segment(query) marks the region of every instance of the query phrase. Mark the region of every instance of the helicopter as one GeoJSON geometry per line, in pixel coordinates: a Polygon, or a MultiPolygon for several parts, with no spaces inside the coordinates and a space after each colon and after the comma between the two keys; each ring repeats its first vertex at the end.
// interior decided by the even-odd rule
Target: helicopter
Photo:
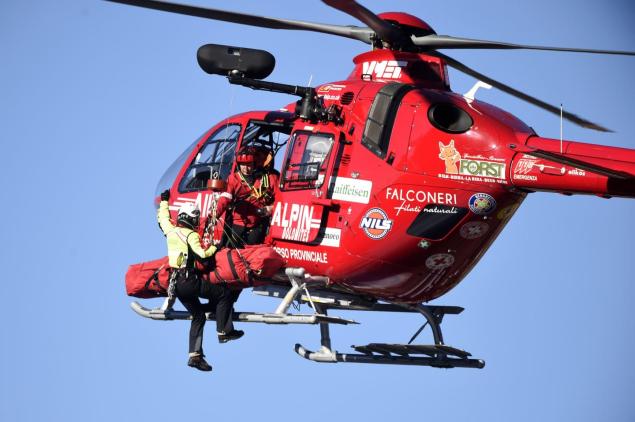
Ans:
{"type": "MultiPolygon", "coordinates": [[[[231,84],[299,96],[299,100],[275,111],[247,112],[224,119],[191,145],[166,172],[157,189],[171,188],[173,213],[184,202],[195,202],[206,215],[215,200],[212,186],[235,170],[234,153],[245,145],[265,146],[273,157],[286,148],[282,162],[280,190],[275,202],[268,236],[274,248],[287,262],[286,270],[267,285],[253,289],[259,295],[283,298],[274,312],[267,314],[236,312],[235,320],[276,324],[320,324],[321,348],[316,353],[296,344],[296,353],[315,362],[341,362],[483,368],[485,363],[463,350],[445,345],[440,325],[445,315],[460,314],[462,307],[423,305],[444,295],[464,280],[510,220],[528,194],[535,191],[635,198],[635,150],[540,137],[520,120],[505,111],[476,99],[477,89],[495,87],[583,127],[604,132],[608,129],[498,82],[439,52],[438,49],[528,49],[630,55],[634,52],[530,46],[437,35],[427,23],[411,15],[396,12],[375,14],[354,1],[324,0],[326,4],[361,20],[367,27],[342,26],[278,19],[159,1],[108,1],[207,18],[277,29],[316,31],[369,43],[373,49],[354,58],[355,67],[346,79],[308,88],[264,81],[272,71],[276,59],[263,50],[208,44],[199,49],[197,59],[204,72],[226,77],[231,84]],[[328,309],[421,313],[426,322],[407,344],[374,343],[354,347],[357,353],[340,353],[332,350],[328,324],[350,324],[354,321],[328,315],[328,309]],[[476,78],[479,82],[465,95],[451,92],[447,66],[476,78]],[[315,314],[305,315],[287,313],[294,299],[311,305],[315,314]],[[413,341],[427,324],[431,327],[434,345],[414,345],[413,341]]],[[[132,308],[142,316],[160,320],[189,318],[187,312],[147,309],[135,302],[132,308]]]]}

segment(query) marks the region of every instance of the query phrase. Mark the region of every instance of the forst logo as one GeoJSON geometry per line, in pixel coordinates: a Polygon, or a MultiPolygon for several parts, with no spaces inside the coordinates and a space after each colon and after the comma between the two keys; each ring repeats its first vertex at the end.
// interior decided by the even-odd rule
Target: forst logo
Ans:
{"type": "Polygon", "coordinates": [[[504,172],[505,164],[487,161],[465,159],[461,159],[460,164],[459,173],[476,176],[481,176],[497,178],[504,178],[504,172]]]}
{"type": "Polygon", "coordinates": [[[361,218],[360,226],[369,238],[377,240],[386,236],[392,227],[393,221],[389,219],[386,213],[381,208],[373,208],[368,210],[362,219],[361,218]]]}
{"type": "Polygon", "coordinates": [[[450,174],[457,174],[471,176],[488,177],[500,179],[505,179],[505,163],[481,159],[481,157],[470,157],[466,154],[462,155],[457,149],[454,144],[454,140],[450,140],[450,142],[446,145],[439,141],[439,158],[445,162],[445,173],[450,174]]]}

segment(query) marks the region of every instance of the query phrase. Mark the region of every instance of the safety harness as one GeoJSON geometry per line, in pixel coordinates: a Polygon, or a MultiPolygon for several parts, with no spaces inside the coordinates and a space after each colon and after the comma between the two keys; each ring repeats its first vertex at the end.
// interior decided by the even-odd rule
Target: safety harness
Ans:
{"type": "Polygon", "coordinates": [[[269,195],[268,190],[270,186],[269,179],[269,174],[265,172],[262,177],[260,185],[256,189],[255,184],[253,185],[247,181],[243,174],[239,171],[238,173],[241,181],[247,185],[251,192],[250,196],[251,196],[258,200],[262,199],[264,196],[269,195]]]}
{"type": "Polygon", "coordinates": [[[189,236],[195,232],[191,231],[186,237],[180,230],[180,227],[176,227],[172,230],[177,234],[178,239],[185,243],[188,250],[188,253],[184,255],[182,251],[177,259],[178,268],[173,268],[170,274],[169,282],[167,292],[167,309],[171,309],[176,300],[176,290],[177,272],[183,270],[188,271],[193,265],[193,260],[190,259],[191,256],[189,242],[189,236]],[[186,260],[185,267],[182,267],[184,258],[186,260]]]}

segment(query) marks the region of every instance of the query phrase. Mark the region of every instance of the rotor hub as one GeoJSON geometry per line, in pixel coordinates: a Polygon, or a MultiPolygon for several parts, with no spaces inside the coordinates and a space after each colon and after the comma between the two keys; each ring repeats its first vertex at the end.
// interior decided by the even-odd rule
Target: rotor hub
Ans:
{"type": "Polygon", "coordinates": [[[436,34],[433,28],[424,21],[417,17],[403,12],[386,12],[376,15],[380,18],[385,21],[395,24],[405,30],[409,35],[413,35],[418,37],[432,34],[436,34]]]}

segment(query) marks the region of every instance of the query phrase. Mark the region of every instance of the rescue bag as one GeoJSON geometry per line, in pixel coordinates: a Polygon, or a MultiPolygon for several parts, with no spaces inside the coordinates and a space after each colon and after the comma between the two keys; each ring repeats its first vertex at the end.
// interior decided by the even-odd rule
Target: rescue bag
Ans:
{"type": "Polygon", "coordinates": [[[261,277],[273,277],[282,266],[286,265],[286,261],[272,247],[265,245],[247,245],[245,249],[241,250],[242,256],[249,264],[249,266],[256,276],[261,277]]]}
{"type": "Polygon", "coordinates": [[[241,288],[257,286],[268,284],[263,278],[272,277],[286,262],[272,247],[264,245],[250,245],[243,249],[221,249],[215,255],[216,267],[208,273],[206,279],[210,282],[214,284],[224,283],[233,288],[241,288]]]}
{"type": "Polygon", "coordinates": [[[142,298],[167,297],[167,290],[169,282],[170,268],[167,256],[160,259],[131,265],[129,267],[125,277],[126,289],[127,295],[142,298]]]}

